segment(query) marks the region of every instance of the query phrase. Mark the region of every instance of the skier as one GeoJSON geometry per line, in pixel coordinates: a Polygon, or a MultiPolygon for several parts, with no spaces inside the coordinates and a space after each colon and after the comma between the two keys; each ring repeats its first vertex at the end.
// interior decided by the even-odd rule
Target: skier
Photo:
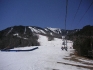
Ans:
{"type": "Polygon", "coordinates": [[[64,47],[62,45],[61,49],[64,50],[64,47]]]}

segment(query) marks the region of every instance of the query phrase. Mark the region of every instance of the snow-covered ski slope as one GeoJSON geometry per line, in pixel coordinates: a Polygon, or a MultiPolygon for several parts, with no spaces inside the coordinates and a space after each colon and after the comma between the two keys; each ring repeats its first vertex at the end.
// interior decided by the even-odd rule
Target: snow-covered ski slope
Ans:
{"type": "MultiPolygon", "coordinates": [[[[72,53],[73,49],[70,49],[69,47],[70,47],[74,44],[70,41],[68,41],[68,44],[67,44],[69,49],[68,51],[62,50],[61,51],[62,44],[62,40],[60,39],[55,38],[53,41],[48,41],[47,37],[45,36],[39,35],[39,39],[38,41],[40,42],[41,46],[33,46],[36,47],[40,48],[33,51],[25,52],[0,52],[0,70],[88,70],[90,69],[75,66],[63,64],[66,63],[81,65],[86,66],[86,65],[81,63],[68,60],[63,59],[65,58],[70,58],[70,53],[72,53]]],[[[14,48],[17,49],[29,49],[33,47],[25,47],[23,48],[14,48]]],[[[91,62],[93,62],[92,60],[91,62]]]]}

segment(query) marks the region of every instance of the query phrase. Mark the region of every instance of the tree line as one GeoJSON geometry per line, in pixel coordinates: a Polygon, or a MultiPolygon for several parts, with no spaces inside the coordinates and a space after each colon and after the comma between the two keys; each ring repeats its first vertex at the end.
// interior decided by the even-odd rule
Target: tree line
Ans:
{"type": "Polygon", "coordinates": [[[74,43],[73,42],[73,47],[75,50],[75,51],[78,55],[86,57],[91,58],[93,59],[93,26],[89,25],[88,25],[86,26],[85,26],[81,29],[79,30],[75,33],[67,36],[67,38],[73,41],[74,43]]]}

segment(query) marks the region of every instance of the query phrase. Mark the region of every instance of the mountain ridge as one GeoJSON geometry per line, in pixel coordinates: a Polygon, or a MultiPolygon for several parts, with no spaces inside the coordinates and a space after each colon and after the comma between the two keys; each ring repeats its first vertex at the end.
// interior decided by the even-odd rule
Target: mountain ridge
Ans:
{"type": "Polygon", "coordinates": [[[66,31],[62,29],[56,28],[43,28],[35,26],[25,26],[19,25],[21,26],[15,26],[9,27],[1,31],[0,32],[0,49],[8,49],[16,47],[20,46],[18,47],[24,46],[22,47],[29,46],[39,46],[40,45],[38,41],[38,34],[44,35],[48,37],[49,41],[53,40],[54,37],[58,38],[62,38],[62,36],[76,32],[76,30],[71,30],[73,31],[69,30],[66,30],[66,31]]]}
{"type": "MultiPolygon", "coordinates": [[[[32,32],[34,32],[34,33],[48,33],[48,32],[51,32],[56,34],[61,34],[64,35],[64,34],[68,34],[73,32],[76,32],[78,29],[74,29],[74,30],[65,30],[65,29],[60,29],[60,28],[52,28],[52,27],[46,27],[46,28],[42,28],[37,26],[22,26],[22,25],[19,25],[19,26],[11,26],[11,27],[6,28],[6,29],[2,30],[0,32],[6,30],[6,31],[10,29],[9,34],[10,32],[13,28],[16,28],[16,27],[23,27],[24,28],[24,32],[26,30],[26,28],[30,28],[32,32]],[[11,28],[11,29],[10,29],[11,28]]],[[[51,34],[51,33],[50,34],[51,34]]]]}

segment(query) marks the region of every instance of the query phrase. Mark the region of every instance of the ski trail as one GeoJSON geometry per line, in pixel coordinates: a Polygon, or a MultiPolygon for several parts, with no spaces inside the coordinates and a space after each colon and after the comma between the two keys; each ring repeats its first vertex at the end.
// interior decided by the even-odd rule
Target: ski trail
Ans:
{"type": "MultiPolygon", "coordinates": [[[[83,67],[87,64],[83,64],[79,62],[73,61],[72,61],[68,59],[67,60],[63,58],[71,58],[70,54],[72,53],[73,49],[71,49],[69,48],[68,51],[62,50],[61,51],[62,41],[63,40],[55,38],[53,41],[48,41],[48,38],[45,36],[39,35],[39,40],[38,40],[41,44],[42,45],[37,47],[40,48],[34,51],[28,52],[0,52],[0,70],[90,70],[90,69],[83,67]],[[76,67],[78,66],[77,65],[80,66],[81,67],[76,67]],[[78,64],[76,65],[74,64],[78,64]]],[[[72,43],[70,41],[66,42],[68,43],[68,47],[70,47],[71,47],[72,43]]],[[[23,48],[25,49],[33,47],[32,46],[28,47],[23,48]]],[[[23,50],[22,46],[20,49],[22,48],[23,50]]]]}
{"type": "Polygon", "coordinates": [[[26,28],[25,26],[24,34],[26,34],[26,28]]]}
{"type": "Polygon", "coordinates": [[[7,36],[13,29],[14,28],[11,28],[6,35],[7,36]]]}

